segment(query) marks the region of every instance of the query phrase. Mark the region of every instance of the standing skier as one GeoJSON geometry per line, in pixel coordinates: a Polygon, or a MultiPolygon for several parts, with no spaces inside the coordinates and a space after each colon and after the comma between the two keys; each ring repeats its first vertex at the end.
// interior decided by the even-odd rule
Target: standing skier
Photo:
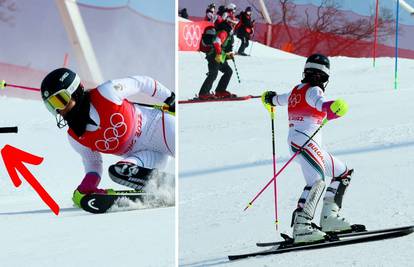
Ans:
{"type": "Polygon", "coordinates": [[[142,93],[166,104],[170,111],[175,112],[175,94],[154,79],[142,76],[136,76],[108,81],[93,89],[85,91],[78,75],[69,69],[61,68],[49,73],[41,83],[41,96],[47,108],[56,118],[58,128],[68,125],[68,139],[72,147],[81,155],[85,170],[85,175],[82,181],[75,191],[73,197],[74,203],[79,206],[81,198],[87,194],[96,193],[106,194],[107,190],[97,188],[102,176],[102,158],[101,153],[119,155],[122,159],[108,168],[110,178],[116,183],[136,189],[142,189],[151,178],[156,178],[157,170],[165,168],[169,158],[175,156],[175,117],[156,109],[142,107],[127,100],[127,98],[135,94],[142,93]]]}
{"type": "Polygon", "coordinates": [[[236,7],[234,4],[229,4],[226,8],[226,12],[215,21],[216,36],[213,42],[213,47],[206,55],[206,59],[208,63],[208,71],[207,76],[200,89],[199,94],[199,99],[204,100],[220,98],[226,98],[237,97],[226,89],[230,81],[233,71],[227,62],[230,59],[234,59],[234,54],[232,51],[234,39],[233,38],[233,30],[238,21],[237,21],[234,15],[236,7]],[[210,93],[214,82],[218,75],[219,70],[223,74],[217,86],[214,94],[210,93]]]}
{"type": "Polygon", "coordinates": [[[334,101],[327,101],[324,96],[325,88],[329,79],[330,62],[326,56],[319,54],[309,56],[306,62],[301,83],[293,88],[291,92],[279,95],[271,91],[265,92],[262,97],[264,104],[271,105],[288,106],[289,127],[288,144],[292,153],[301,152],[295,160],[301,167],[306,183],[303,192],[299,199],[297,209],[293,212],[292,221],[294,243],[318,242],[326,238],[326,232],[338,232],[351,231],[358,226],[353,226],[339,214],[342,204],[343,195],[350,182],[353,170],[348,168],[344,163],[327,152],[322,145],[322,137],[319,131],[301,150],[301,147],[321,125],[324,119],[333,120],[345,115],[348,107],[345,101],[339,99],[334,101]],[[318,202],[325,189],[325,176],[333,177],[325,193],[320,221],[321,230],[316,228],[311,224],[318,202]]]}

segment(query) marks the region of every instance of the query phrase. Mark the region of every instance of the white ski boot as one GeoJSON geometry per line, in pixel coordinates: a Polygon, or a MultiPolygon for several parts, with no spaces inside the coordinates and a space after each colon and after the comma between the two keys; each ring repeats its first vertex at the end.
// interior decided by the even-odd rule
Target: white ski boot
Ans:
{"type": "Polygon", "coordinates": [[[325,183],[321,180],[319,180],[311,187],[306,186],[299,201],[298,208],[294,211],[292,220],[293,232],[293,238],[295,244],[306,243],[311,243],[326,240],[326,234],[318,229],[313,227],[311,224],[317,205],[325,187],[325,183]]]}
{"type": "Polygon", "coordinates": [[[325,202],[324,203],[322,210],[320,221],[320,225],[323,231],[326,232],[342,232],[351,231],[352,229],[351,224],[343,217],[339,215],[339,211],[340,209],[336,203],[328,202],[323,201],[325,202]]]}
{"type": "Polygon", "coordinates": [[[350,182],[353,171],[352,169],[347,171],[339,177],[332,178],[331,182],[326,192],[324,199],[324,203],[321,214],[320,221],[320,226],[324,232],[343,232],[352,231],[352,227],[350,223],[343,217],[338,214],[341,208],[343,196],[350,182]]]}

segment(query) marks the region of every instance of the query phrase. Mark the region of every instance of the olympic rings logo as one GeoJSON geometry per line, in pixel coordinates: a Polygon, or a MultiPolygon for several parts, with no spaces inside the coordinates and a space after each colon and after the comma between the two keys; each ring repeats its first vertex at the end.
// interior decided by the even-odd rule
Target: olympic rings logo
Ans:
{"type": "Polygon", "coordinates": [[[119,138],[123,137],[127,132],[127,128],[128,129],[127,125],[124,121],[124,117],[119,113],[115,113],[111,115],[110,120],[111,127],[105,129],[103,136],[104,140],[97,140],[95,143],[95,147],[100,151],[106,151],[115,150],[119,145],[119,138]]]}
{"type": "Polygon", "coordinates": [[[184,28],[183,33],[183,37],[187,45],[191,47],[197,48],[198,45],[201,39],[201,30],[199,25],[185,25],[184,28]]]}
{"type": "Polygon", "coordinates": [[[301,99],[301,95],[299,94],[294,94],[289,97],[288,105],[291,107],[295,107],[295,106],[300,103],[301,99]]]}

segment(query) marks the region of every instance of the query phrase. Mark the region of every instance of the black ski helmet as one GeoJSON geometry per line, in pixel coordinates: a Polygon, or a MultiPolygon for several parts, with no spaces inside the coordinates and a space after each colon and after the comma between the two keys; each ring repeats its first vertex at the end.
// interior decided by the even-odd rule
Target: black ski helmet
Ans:
{"type": "Polygon", "coordinates": [[[313,54],[307,58],[304,69],[302,82],[306,82],[311,84],[313,86],[320,86],[323,90],[326,86],[325,82],[328,82],[330,74],[330,63],[329,59],[325,56],[321,54],[313,54]]]}
{"type": "Polygon", "coordinates": [[[60,68],[54,70],[47,75],[43,80],[41,84],[41,93],[42,99],[49,111],[56,115],[57,113],[55,108],[49,104],[50,98],[55,95],[62,91],[72,99],[79,101],[83,97],[84,93],[84,89],[81,83],[80,78],[77,74],[69,69],[65,68],[60,68]]]}

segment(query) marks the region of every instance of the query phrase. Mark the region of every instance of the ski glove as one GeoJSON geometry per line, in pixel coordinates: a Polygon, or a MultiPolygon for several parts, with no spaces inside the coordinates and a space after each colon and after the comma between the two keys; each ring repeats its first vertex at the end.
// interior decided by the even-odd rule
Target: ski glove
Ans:
{"type": "Polygon", "coordinates": [[[230,59],[234,59],[234,53],[233,52],[229,52],[225,54],[226,56],[226,60],[230,59]]]}
{"type": "Polygon", "coordinates": [[[336,119],[345,115],[347,112],[349,108],[347,103],[343,100],[342,99],[338,99],[334,101],[330,101],[323,103],[322,107],[322,111],[326,112],[327,114],[327,119],[329,120],[336,119]]]}
{"type": "Polygon", "coordinates": [[[267,108],[268,105],[272,106],[276,106],[273,103],[273,99],[277,94],[276,92],[272,91],[266,91],[262,94],[261,98],[263,105],[267,108]]]}
{"type": "Polygon", "coordinates": [[[215,61],[220,64],[224,62],[225,58],[225,54],[224,57],[220,54],[217,54],[215,57],[215,61]]]}
{"type": "Polygon", "coordinates": [[[175,93],[173,92],[171,92],[171,95],[163,102],[168,106],[167,110],[170,112],[175,113],[175,93]]]}

